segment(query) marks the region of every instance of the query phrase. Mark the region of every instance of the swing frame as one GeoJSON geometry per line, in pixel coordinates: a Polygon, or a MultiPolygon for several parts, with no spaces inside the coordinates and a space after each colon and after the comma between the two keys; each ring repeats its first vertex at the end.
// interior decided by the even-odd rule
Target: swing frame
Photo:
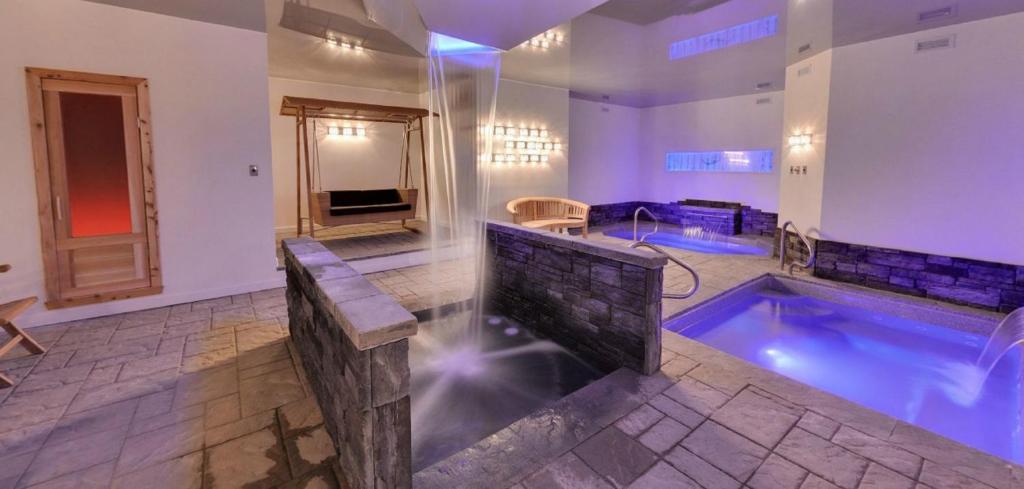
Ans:
{"type": "MultiPolygon", "coordinates": [[[[428,216],[430,208],[424,118],[431,116],[427,109],[380,105],[334,100],[284,96],[279,115],[295,117],[296,132],[296,236],[302,236],[304,219],[309,225],[309,235],[315,238],[316,224],[327,228],[336,226],[393,220],[401,220],[404,228],[406,219],[415,218],[418,189],[412,185],[410,153],[412,133],[418,131],[421,154],[421,172],[424,202],[428,216]],[[403,202],[411,204],[411,210],[377,212],[352,215],[332,216],[330,212],[330,192],[313,192],[308,123],[310,119],[317,120],[321,119],[371,123],[390,123],[403,124],[406,128],[403,143],[404,150],[399,170],[399,188],[395,189],[401,195],[403,202]],[[308,216],[303,217],[302,203],[305,196],[308,216]],[[305,170],[305,185],[303,185],[303,166],[305,170]]],[[[319,156],[316,163],[319,169],[319,156]]]]}

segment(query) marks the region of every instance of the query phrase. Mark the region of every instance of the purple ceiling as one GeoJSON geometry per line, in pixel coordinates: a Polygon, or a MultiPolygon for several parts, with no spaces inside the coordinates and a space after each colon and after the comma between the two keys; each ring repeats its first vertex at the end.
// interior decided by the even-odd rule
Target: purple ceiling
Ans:
{"type": "Polygon", "coordinates": [[[510,49],[549,29],[565,22],[602,4],[608,0],[413,0],[417,7],[424,22],[429,30],[472,42],[506,50],[510,49]]]}

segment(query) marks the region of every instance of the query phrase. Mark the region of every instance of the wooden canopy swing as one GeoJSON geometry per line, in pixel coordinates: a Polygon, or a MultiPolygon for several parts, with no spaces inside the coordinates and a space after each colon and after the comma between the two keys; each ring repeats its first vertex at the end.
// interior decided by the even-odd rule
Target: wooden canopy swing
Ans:
{"type": "MultiPolygon", "coordinates": [[[[424,200],[428,213],[430,208],[429,191],[427,183],[425,140],[423,119],[429,116],[429,111],[420,108],[387,106],[330,100],[283,96],[280,115],[296,117],[296,201],[297,235],[303,235],[302,198],[302,170],[305,166],[305,188],[310,236],[315,238],[315,224],[328,227],[386,221],[401,220],[404,228],[406,219],[415,219],[419,191],[412,182],[410,155],[412,132],[418,131],[421,154],[424,200]],[[314,193],[307,122],[310,118],[315,120],[322,119],[363,122],[404,124],[403,158],[400,163],[398,188],[369,190],[324,190],[320,188],[314,193]]],[[[313,160],[319,176],[319,157],[317,148],[313,160]]],[[[323,185],[318,176],[318,188],[323,185]]],[[[317,144],[314,137],[314,149],[317,144]]]]}

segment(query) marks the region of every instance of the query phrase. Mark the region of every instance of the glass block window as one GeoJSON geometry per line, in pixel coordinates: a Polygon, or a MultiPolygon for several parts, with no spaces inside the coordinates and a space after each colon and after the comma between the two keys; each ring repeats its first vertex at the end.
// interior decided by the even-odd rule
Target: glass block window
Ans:
{"type": "Polygon", "coordinates": [[[778,30],[778,15],[773,15],[746,23],[669,44],[669,60],[675,60],[685,58],[720,49],[749,42],[776,35],[778,30]]]}
{"type": "Polygon", "coordinates": [[[694,152],[672,152],[666,153],[666,172],[723,172],[746,173],[771,173],[773,169],[773,150],[746,150],[744,151],[716,151],[694,152]]]}

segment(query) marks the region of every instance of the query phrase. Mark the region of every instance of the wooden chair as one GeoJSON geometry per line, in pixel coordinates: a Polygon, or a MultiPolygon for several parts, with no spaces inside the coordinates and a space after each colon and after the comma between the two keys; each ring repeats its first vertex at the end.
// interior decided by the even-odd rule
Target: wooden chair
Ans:
{"type": "Polygon", "coordinates": [[[553,231],[560,231],[571,228],[582,228],[582,235],[585,239],[588,235],[588,223],[590,206],[584,203],[568,199],[556,197],[525,197],[509,201],[506,210],[512,214],[514,223],[531,228],[541,228],[553,231]]]}
{"type": "MultiPolygon", "coordinates": [[[[38,298],[30,297],[0,305],[0,327],[10,336],[9,340],[0,347],[0,358],[17,346],[21,344],[33,354],[43,354],[46,350],[28,334],[13,324],[13,320],[36,302],[38,298]]],[[[0,371],[0,388],[12,387],[14,382],[0,371]]],[[[0,266],[0,274],[9,271],[11,267],[5,264],[0,266]]]]}

